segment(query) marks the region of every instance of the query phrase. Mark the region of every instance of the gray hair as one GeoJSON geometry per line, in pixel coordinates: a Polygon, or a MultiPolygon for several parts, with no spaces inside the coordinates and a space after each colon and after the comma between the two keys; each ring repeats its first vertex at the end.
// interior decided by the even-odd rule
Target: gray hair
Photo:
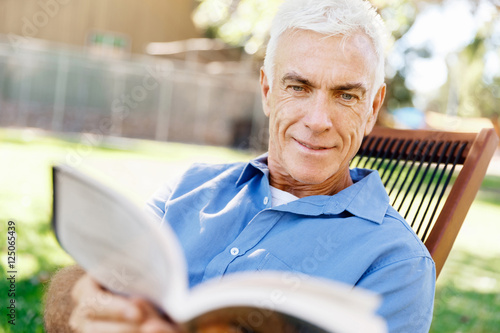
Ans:
{"type": "Polygon", "coordinates": [[[284,32],[290,29],[308,30],[329,36],[342,35],[344,39],[363,31],[372,41],[378,60],[375,83],[377,88],[384,83],[384,53],[386,38],[386,32],[383,20],[372,5],[367,0],[286,0],[281,6],[273,21],[270,33],[270,37],[264,62],[264,69],[267,75],[269,84],[272,90],[275,61],[275,56],[279,38],[284,32]]]}

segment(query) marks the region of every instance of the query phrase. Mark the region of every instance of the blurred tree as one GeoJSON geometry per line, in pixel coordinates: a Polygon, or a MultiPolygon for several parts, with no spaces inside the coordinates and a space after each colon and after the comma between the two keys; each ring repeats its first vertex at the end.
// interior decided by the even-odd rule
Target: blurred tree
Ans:
{"type": "Polygon", "coordinates": [[[207,37],[214,38],[219,38],[231,45],[244,47],[245,51],[250,54],[254,54],[260,50],[266,42],[272,19],[276,12],[278,7],[282,0],[199,0],[200,3],[193,15],[193,19],[196,25],[205,30],[207,37]]]}
{"type": "MultiPolygon", "coordinates": [[[[471,43],[454,53],[448,55],[447,59],[448,71],[448,81],[442,87],[439,94],[434,98],[433,103],[441,106],[441,110],[446,110],[450,113],[465,117],[488,117],[500,136],[500,58],[500,4],[489,6],[491,18],[485,21],[478,27],[476,35],[471,43]]],[[[477,5],[472,8],[477,10],[477,5]]]]}
{"type": "Polygon", "coordinates": [[[468,70],[462,70],[456,69],[459,73],[459,89],[461,98],[458,110],[458,115],[471,116],[479,116],[488,117],[492,122],[500,136],[499,121],[500,112],[500,20],[489,22],[479,30],[473,43],[470,44],[459,53],[457,67],[462,69],[466,68],[468,70]],[[492,61],[496,64],[491,65],[492,61]]]}
{"type": "MultiPolygon", "coordinates": [[[[415,21],[418,11],[417,5],[415,1],[403,0],[373,0],[373,4],[379,9],[380,14],[384,20],[387,28],[390,34],[390,41],[387,52],[393,47],[394,43],[407,33],[415,21]]],[[[389,62],[386,63],[386,81],[388,88],[385,103],[385,108],[379,118],[383,124],[389,124],[387,116],[387,110],[394,110],[400,108],[412,106],[412,101],[413,93],[407,87],[405,83],[406,71],[405,66],[395,67],[389,62]]],[[[409,49],[403,51],[402,58],[410,57],[417,50],[409,49]]]]}

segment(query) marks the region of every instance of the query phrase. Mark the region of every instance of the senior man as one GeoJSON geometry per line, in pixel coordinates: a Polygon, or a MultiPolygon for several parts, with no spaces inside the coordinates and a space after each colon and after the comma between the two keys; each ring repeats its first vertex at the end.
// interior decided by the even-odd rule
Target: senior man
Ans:
{"type": "MultiPolygon", "coordinates": [[[[435,281],[434,263],[425,247],[400,215],[393,209],[377,172],[360,169],[349,170],[349,163],[359,148],[363,137],[372,130],[385,96],[383,43],[384,29],[380,18],[368,2],[361,0],[289,0],[282,5],[274,20],[265,61],[260,80],[264,113],[269,117],[269,153],[249,162],[223,165],[194,165],[176,183],[161,189],[150,202],[150,208],[160,223],[169,223],[179,237],[187,258],[190,286],[234,272],[249,270],[271,270],[294,271],[339,281],[376,292],[384,298],[378,313],[385,318],[391,332],[427,332],[432,318],[435,281]]],[[[46,324],[49,332],[59,325],[69,325],[77,332],[176,332],[179,328],[159,315],[145,300],[124,298],[104,291],[89,277],[76,268],[71,268],[56,276],[48,293],[46,324]],[[72,303],[67,299],[71,289],[73,297],[72,303]]]]}

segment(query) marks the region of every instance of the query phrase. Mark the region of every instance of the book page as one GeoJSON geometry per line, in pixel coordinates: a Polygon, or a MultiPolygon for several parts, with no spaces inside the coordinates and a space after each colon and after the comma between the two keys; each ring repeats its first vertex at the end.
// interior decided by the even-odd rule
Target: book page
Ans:
{"type": "MultiPolygon", "coordinates": [[[[324,330],[329,332],[352,333],[364,332],[379,333],[386,332],[386,325],[383,319],[374,314],[382,299],[373,293],[365,290],[359,290],[338,282],[308,276],[304,274],[291,272],[243,272],[229,274],[220,279],[215,279],[196,286],[190,292],[187,310],[175,314],[175,317],[187,323],[191,318],[200,318],[216,309],[225,309],[226,316],[230,308],[253,308],[251,316],[259,316],[268,319],[276,318],[276,316],[262,316],[267,313],[279,313],[279,318],[287,318],[287,325],[283,326],[283,332],[288,332],[290,317],[295,324],[294,328],[310,326],[312,332],[320,332],[324,330]]],[[[262,331],[262,326],[257,332],[262,331]]]]}
{"type": "Polygon", "coordinates": [[[54,172],[54,229],[61,246],[92,276],[103,286],[116,293],[137,295],[145,297],[164,310],[169,302],[175,304],[184,297],[187,290],[187,280],[184,256],[176,238],[167,227],[161,227],[150,219],[142,210],[123,197],[76,170],[65,166],[58,166],[54,172]]]}

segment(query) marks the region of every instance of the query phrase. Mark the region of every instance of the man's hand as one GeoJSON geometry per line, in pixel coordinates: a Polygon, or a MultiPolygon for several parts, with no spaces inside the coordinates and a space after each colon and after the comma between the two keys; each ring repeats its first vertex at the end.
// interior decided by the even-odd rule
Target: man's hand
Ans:
{"type": "Polygon", "coordinates": [[[100,333],[98,332],[109,333],[176,333],[183,332],[176,325],[168,322],[162,317],[158,313],[151,304],[144,300],[140,299],[127,298],[113,294],[103,289],[88,275],[85,275],[77,281],[72,291],[72,297],[75,307],[72,312],[69,322],[71,328],[78,333],[100,333]]]}

